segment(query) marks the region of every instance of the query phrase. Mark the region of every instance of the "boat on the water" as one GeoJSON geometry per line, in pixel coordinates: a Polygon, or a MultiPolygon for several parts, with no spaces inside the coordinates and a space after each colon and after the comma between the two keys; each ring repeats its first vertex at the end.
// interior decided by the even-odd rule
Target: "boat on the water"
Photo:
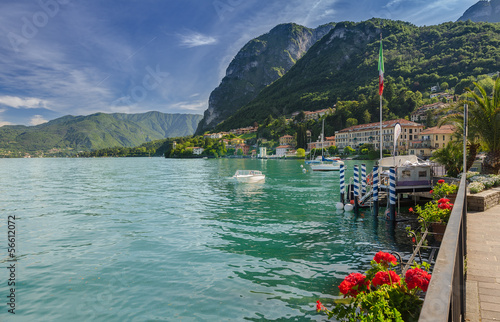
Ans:
{"type": "Polygon", "coordinates": [[[237,182],[250,183],[263,181],[265,180],[265,176],[261,171],[255,170],[237,170],[235,174],[234,174],[232,178],[236,180],[237,182]]]}
{"type": "Polygon", "coordinates": [[[311,169],[314,171],[339,171],[340,169],[340,165],[344,165],[343,161],[335,160],[331,161],[323,161],[318,164],[311,164],[311,169]]]}
{"type": "Polygon", "coordinates": [[[322,153],[321,157],[316,158],[320,160],[318,163],[310,163],[311,169],[313,171],[339,171],[340,169],[340,165],[341,165],[345,164],[337,157],[325,157],[323,153],[324,153],[324,119],[323,122],[322,126],[321,143],[321,149],[322,153]]]}
{"type": "Polygon", "coordinates": [[[382,171],[380,177],[381,177],[380,184],[382,189],[388,188],[389,184],[389,168],[395,167],[395,187],[397,193],[410,192],[416,192],[429,191],[433,185],[433,175],[430,163],[420,159],[414,155],[404,155],[402,156],[388,157],[380,159],[378,163],[382,171]]]}

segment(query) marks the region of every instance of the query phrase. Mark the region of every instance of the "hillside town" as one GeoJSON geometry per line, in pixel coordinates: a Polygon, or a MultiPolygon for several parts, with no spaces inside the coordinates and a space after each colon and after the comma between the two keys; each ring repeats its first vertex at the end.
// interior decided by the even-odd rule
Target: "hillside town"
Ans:
{"type": "MultiPolygon", "coordinates": [[[[397,141],[397,153],[416,155],[421,158],[429,158],[436,149],[442,148],[453,139],[455,129],[453,125],[433,126],[427,126],[423,124],[433,124],[438,119],[436,112],[444,111],[450,107],[450,103],[438,102],[425,105],[418,108],[408,116],[408,119],[395,119],[382,122],[383,150],[389,150],[393,148],[395,125],[399,123],[401,127],[401,133],[397,141]],[[427,122],[427,117],[434,117],[434,122],[427,122]]],[[[267,139],[255,140],[259,127],[255,126],[233,129],[227,132],[207,133],[202,137],[223,142],[228,152],[228,155],[257,157],[262,158],[284,158],[305,156],[298,153],[297,140],[297,135],[286,134],[281,136],[274,146],[266,145],[267,139]]],[[[378,151],[380,147],[380,122],[354,125],[335,131],[335,136],[319,136],[313,138],[310,130],[306,130],[307,140],[307,148],[303,151],[307,154],[316,149],[322,149],[329,150],[330,147],[335,147],[336,154],[343,155],[352,150],[359,152],[363,148],[370,148],[378,151]]],[[[313,111],[303,111],[303,122],[311,120],[319,122],[323,118],[334,112],[335,108],[330,108],[313,111]]],[[[205,150],[203,147],[191,146],[187,148],[194,155],[202,156],[205,150]]],[[[298,111],[285,120],[289,123],[297,123],[298,111]]],[[[447,94],[441,94],[440,97],[453,98],[447,94]]],[[[173,150],[178,146],[174,142],[173,150]]]]}

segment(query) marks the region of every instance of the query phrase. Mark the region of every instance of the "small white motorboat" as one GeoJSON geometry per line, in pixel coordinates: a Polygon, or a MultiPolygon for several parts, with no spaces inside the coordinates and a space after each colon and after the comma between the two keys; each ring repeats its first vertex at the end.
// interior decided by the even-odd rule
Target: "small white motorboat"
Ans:
{"type": "Polygon", "coordinates": [[[255,170],[237,170],[235,174],[232,178],[236,180],[237,182],[250,183],[263,181],[265,180],[265,176],[261,171],[255,170]]]}

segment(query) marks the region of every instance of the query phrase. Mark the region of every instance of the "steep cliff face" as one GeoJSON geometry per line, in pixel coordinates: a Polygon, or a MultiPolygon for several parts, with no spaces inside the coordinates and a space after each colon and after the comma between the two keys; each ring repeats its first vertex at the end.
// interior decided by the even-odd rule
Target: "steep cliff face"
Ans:
{"type": "Polygon", "coordinates": [[[459,18],[458,21],[465,21],[469,20],[476,22],[500,22],[500,0],[495,0],[485,1],[483,0],[478,2],[465,11],[462,17],[459,18]]]}
{"type": "Polygon", "coordinates": [[[310,47],[325,35],[333,28],[335,24],[329,24],[313,29],[290,23],[276,26],[270,32],[248,42],[238,53],[229,65],[226,71],[226,76],[222,79],[221,83],[211,94],[209,100],[209,108],[204,112],[204,117],[199,124],[196,133],[200,134],[215,127],[219,123],[235,113],[240,108],[252,100],[267,86],[284,75],[307,51],[310,47]]]}

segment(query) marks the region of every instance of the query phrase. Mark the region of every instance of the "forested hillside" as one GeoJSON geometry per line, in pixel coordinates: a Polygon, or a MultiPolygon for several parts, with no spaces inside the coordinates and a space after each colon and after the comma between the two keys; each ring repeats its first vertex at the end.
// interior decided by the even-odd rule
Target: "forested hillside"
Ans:
{"type": "Polygon", "coordinates": [[[303,110],[314,110],[336,106],[335,128],[345,127],[347,118],[354,117],[361,123],[378,121],[379,98],[378,93],[378,71],[377,66],[381,32],[383,37],[385,68],[384,119],[407,116],[413,109],[423,103],[423,99],[429,97],[431,87],[438,85],[441,89],[460,94],[480,75],[495,73],[500,70],[500,24],[490,23],[458,22],[432,26],[418,27],[406,22],[375,19],[358,23],[349,22],[337,23],[334,29],[314,45],[285,75],[263,90],[255,99],[218,126],[215,130],[226,130],[250,125],[256,121],[261,123],[271,114],[274,118],[303,110]]]}
{"type": "Polygon", "coordinates": [[[60,156],[74,154],[79,151],[88,151],[113,147],[134,147],[150,141],[172,137],[192,135],[202,115],[184,114],[168,114],[157,112],[148,112],[140,114],[127,114],[119,113],[111,114],[99,113],[86,116],[65,116],[37,126],[6,126],[0,127],[0,155],[10,157],[19,157],[27,153],[35,155],[56,155],[60,156]]]}

